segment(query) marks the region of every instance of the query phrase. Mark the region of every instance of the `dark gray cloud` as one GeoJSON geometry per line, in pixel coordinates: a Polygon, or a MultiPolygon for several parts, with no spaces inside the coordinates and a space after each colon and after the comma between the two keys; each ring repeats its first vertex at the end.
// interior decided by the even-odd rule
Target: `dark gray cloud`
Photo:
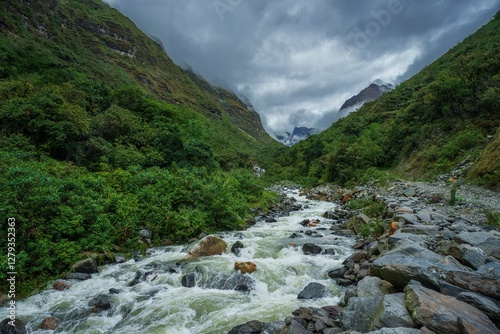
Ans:
{"type": "Polygon", "coordinates": [[[106,0],[129,17],[145,32],[161,39],[170,57],[181,66],[187,64],[211,81],[228,85],[234,90],[247,96],[261,115],[267,130],[279,133],[292,130],[294,126],[327,128],[338,116],[337,111],[346,99],[357,93],[375,79],[396,83],[408,78],[436,59],[450,48],[489,20],[500,8],[497,0],[374,0],[368,1],[352,0],[147,0],[106,0]]]}

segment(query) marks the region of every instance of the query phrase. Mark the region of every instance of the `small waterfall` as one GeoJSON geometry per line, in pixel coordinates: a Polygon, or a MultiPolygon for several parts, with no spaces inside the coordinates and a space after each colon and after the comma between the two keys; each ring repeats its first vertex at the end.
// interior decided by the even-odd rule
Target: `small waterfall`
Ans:
{"type": "MultiPolygon", "coordinates": [[[[150,249],[148,255],[139,261],[130,260],[124,263],[103,266],[92,279],[85,281],[69,281],[70,289],[61,292],[50,289],[17,303],[19,319],[24,320],[30,333],[50,333],[39,328],[41,321],[50,315],[62,320],[55,333],[106,333],[127,334],[131,333],[166,334],[213,334],[226,333],[234,326],[252,320],[269,321],[281,321],[300,306],[315,307],[338,304],[342,290],[327,275],[328,271],[337,267],[352,253],[350,246],[354,243],[354,239],[333,235],[330,230],[331,222],[321,217],[324,212],[336,208],[333,203],[306,200],[295,191],[288,191],[287,195],[296,198],[298,203],[303,205],[303,209],[292,213],[287,217],[277,218],[277,223],[260,222],[245,231],[218,234],[229,244],[226,253],[220,256],[212,256],[189,262],[183,261],[188,252],[188,245],[150,249]],[[329,289],[333,297],[310,300],[298,300],[297,295],[310,282],[319,282],[329,289]],[[235,277],[234,261],[251,261],[257,265],[256,272],[235,277]],[[334,251],[319,255],[303,255],[302,248],[303,243],[313,243],[334,251]],[[231,288],[232,279],[242,279],[251,287],[250,291],[236,291],[231,288]],[[190,289],[181,285],[182,276],[194,272],[197,284],[190,289]],[[99,295],[109,306],[95,311],[88,303],[99,295]],[[299,224],[303,219],[321,219],[320,225],[312,228],[305,228],[299,224]],[[238,257],[231,253],[230,248],[238,240],[244,245],[238,257]],[[298,238],[289,238],[292,234],[308,230],[313,232],[298,238]],[[129,285],[136,277],[139,284],[129,285]]],[[[1,312],[8,314],[4,307],[1,312]]]]}

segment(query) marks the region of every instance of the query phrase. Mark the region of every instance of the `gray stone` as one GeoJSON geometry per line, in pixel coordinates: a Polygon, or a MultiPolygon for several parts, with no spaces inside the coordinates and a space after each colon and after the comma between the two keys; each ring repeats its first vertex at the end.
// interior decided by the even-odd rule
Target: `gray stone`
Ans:
{"type": "Polygon", "coordinates": [[[323,285],[319,283],[313,282],[307,285],[299,294],[297,298],[300,299],[314,299],[327,297],[331,297],[331,292],[323,285]]]}
{"type": "Polygon", "coordinates": [[[415,280],[420,282],[424,285],[435,289],[439,289],[439,279],[440,275],[452,270],[462,270],[464,271],[471,270],[447,258],[445,258],[413,242],[407,242],[386,253],[374,261],[372,267],[372,274],[392,283],[395,287],[401,291],[407,285],[410,280],[415,280]]]}
{"type": "Polygon", "coordinates": [[[497,277],[489,275],[473,272],[451,271],[446,273],[445,280],[449,283],[468,290],[479,293],[486,296],[491,297],[495,299],[500,299],[500,281],[497,277]]]}
{"type": "Polygon", "coordinates": [[[467,328],[473,327],[476,330],[472,333],[499,333],[495,326],[487,316],[482,312],[466,303],[460,301],[453,297],[443,295],[435,291],[420,286],[409,284],[405,289],[405,303],[413,318],[419,325],[424,326],[437,333],[462,333],[459,324],[459,319],[465,321],[467,328]]]}
{"type": "Polygon", "coordinates": [[[152,238],[152,234],[151,230],[144,229],[139,231],[139,236],[144,239],[150,239],[152,238]]]}
{"type": "Polygon", "coordinates": [[[369,331],[372,323],[374,319],[376,311],[380,302],[382,299],[381,295],[376,297],[359,297],[351,298],[348,305],[342,313],[341,318],[342,325],[345,329],[359,331],[365,333],[369,331]]]}
{"type": "Polygon", "coordinates": [[[421,330],[412,328],[405,328],[399,327],[401,328],[383,328],[379,330],[368,332],[371,334],[422,334],[421,330]]]}
{"type": "Polygon", "coordinates": [[[106,295],[102,294],[95,297],[88,303],[88,306],[92,307],[93,312],[97,312],[110,309],[112,305],[112,298],[108,295],[106,295]]]}
{"type": "Polygon", "coordinates": [[[403,191],[403,195],[407,197],[412,197],[416,196],[417,193],[416,192],[413,188],[410,188],[403,191]]]}
{"type": "Polygon", "coordinates": [[[394,217],[395,219],[396,220],[403,221],[411,225],[417,225],[421,224],[418,219],[414,214],[402,213],[404,214],[399,214],[394,217]]]}
{"type": "Polygon", "coordinates": [[[462,263],[476,269],[484,265],[487,257],[486,255],[480,248],[471,246],[467,244],[463,244],[459,246],[460,253],[461,251],[462,263]]]}
{"type": "Polygon", "coordinates": [[[487,256],[492,256],[500,260],[500,238],[495,237],[494,235],[487,232],[461,232],[456,236],[456,240],[460,242],[469,244],[476,247],[481,248],[487,256]]]}
{"type": "Polygon", "coordinates": [[[457,297],[458,300],[465,302],[473,306],[482,311],[492,320],[496,323],[500,323],[500,306],[492,300],[479,294],[471,292],[461,292],[457,297]]]}
{"type": "Polygon", "coordinates": [[[265,326],[265,323],[256,320],[252,320],[244,324],[236,326],[229,331],[228,334],[260,334],[265,326]]]}
{"type": "Polygon", "coordinates": [[[244,246],[242,242],[238,240],[232,245],[231,249],[231,253],[236,254],[234,255],[239,256],[241,252],[241,249],[245,247],[244,246]]]}
{"type": "Polygon", "coordinates": [[[13,326],[9,324],[12,320],[9,318],[5,318],[0,324],[0,333],[3,334],[26,334],[27,332],[25,324],[19,319],[16,318],[14,321],[14,326],[13,326]]]}
{"type": "Polygon", "coordinates": [[[412,241],[418,244],[423,247],[424,247],[425,243],[425,241],[423,237],[422,236],[409,233],[403,233],[402,234],[401,229],[399,229],[391,236],[387,238],[387,242],[389,249],[392,249],[397,246],[403,241],[408,240],[412,241]]]}
{"type": "Polygon", "coordinates": [[[334,269],[330,271],[329,271],[327,275],[332,279],[342,278],[344,274],[345,274],[348,269],[347,267],[343,266],[342,267],[334,269]]]}
{"type": "Polygon", "coordinates": [[[323,250],[323,248],[315,244],[307,243],[303,245],[302,250],[304,255],[314,255],[321,254],[323,250]]]}
{"type": "Polygon", "coordinates": [[[357,289],[357,293],[359,297],[366,297],[383,296],[387,294],[392,294],[397,292],[397,291],[392,284],[375,276],[367,276],[358,282],[357,289]]]}
{"type": "Polygon", "coordinates": [[[181,284],[184,288],[185,287],[191,288],[196,286],[197,276],[197,274],[193,272],[194,273],[189,273],[183,276],[181,280],[181,284]]]}
{"type": "Polygon", "coordinates": [[[439,290],[442,294],[454,297],[457,297],[460,293],[465,292],[470,292],[469,290],[453,285],[441,279],[440,284],[440,288],[439,290]]]}
{"type": "Polygon", "coordinates": [[[380,329],[385,327],[390,328],[404,327],[409,328],[414,328],[416,324],[413,320],[405,305],[405,294],[402,293],[385,295],[381,301],[377,309],[374,320],[372,324],[372,328],[380,329]]]}
{"type": "Polygon", "coordinates": [[[117,264],[123,263],[127,261],[125,257],[121,254],[116,254],[114,259],[115,263],[119,263],[117,264]]]}
{"type": "Polygon", "coordinates": [[[413,225],[407,227],[401,228],[401,233],[408,233],[420,235],[435,235],[443,229],[439,226],[433,225],[413,225]]]}
{"type": "Polygon", "coordinates": [[[279,321],[275,322],[271,322],[266,324],[262,330],[261,334],[279,334],[282,329],[286,326],[286,323],[283,321],[279,321]]]}
{"type": "Polygon", "coordinates": [[[79,261],[72,266],[72,271],[79,273],[91,274],[96,273],[98,272],[97,267],[97,262],[92,258],[88,258],[83,260],[79,261]]]}
{"type": "Polygon", "coordinates": [[[91,274],[77,273],[69,273],[65,275],[65,278],[68,279],[82,280],[87,280],[92,278],[92,276],[91,274]]]}
{"type": "Polygon", "coordinates": [[[417,217],[424,223],[430,223],[432,219],[431,214],[431,212],[424,210],[418,212],[417,217]]]}
{"type": "Polygon", "coordinates": [[[488,263],[478,268],[477,271],[480,273],[491,275],[496,277],[500,277],[500,262],[490,262],[492,263],[488,263]]]}
{"type": "Polygon", "coordinates": [[[237,271],[230,276],[226,281],[224,281],[221,287],[222,290],[233,290],[237,291],[248,292],[255,288],[255,281],[250,275],[239,273],[241,272],[237,271]]]}

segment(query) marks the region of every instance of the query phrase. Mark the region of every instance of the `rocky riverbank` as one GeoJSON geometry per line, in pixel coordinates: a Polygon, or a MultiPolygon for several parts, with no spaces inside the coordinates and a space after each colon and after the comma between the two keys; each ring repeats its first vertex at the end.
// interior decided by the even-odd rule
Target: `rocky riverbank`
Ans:
{"type": "MultiPolygon", "coordinates": [[[[341,304],[319,308],[300,308],[281,322],[265,324],[256,320],[235,327],[228,333],[233,334],[252,333],[256,334],[363,333],[392,334],[435,333],[500,333],[500,234],[496,219],[500,210],[499,194],[467,186],[455,187],[457,194],[450,190],[453,185],[443,182],[435,184],[396,181],[384,188],[369,186],[348,191],[332,185],[322,186],[306,192],[309,198],[336,202],[340,205],[335,211],[325,212],[324,219],[331,223],[332,234],[357,236],[359,240],[353,247],[356,252],[343,262],[342,266],[330,270],[327,275],[345,288],[341,304]]],[[[316,228],[314,222],[303,222],[304,234],[313,234],[316,228]]],[[[308,251],[316,249],[313,245],[308,245],[308,251]]],[[[298,233],[290,239],[302,237],[298,233]]]]}

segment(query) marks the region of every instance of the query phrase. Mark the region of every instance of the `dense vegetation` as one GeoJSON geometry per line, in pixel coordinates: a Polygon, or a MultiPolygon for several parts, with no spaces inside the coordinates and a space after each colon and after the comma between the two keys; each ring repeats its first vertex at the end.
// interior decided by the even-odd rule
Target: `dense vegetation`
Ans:
{"type": "Polygon", "coordinates": [[[494,188],[500,187],[500,150],[497,137],[485,151],[485,146],[500,125],[500,21],[498,13],[491,22],[463,41],[445,55],[409,80],[401,84],[393,91],[382,96],[378,101],[366,104],[358,111],[341,120],[322,133],[311,137],[281,154],[274,169],[278,171],[277,178],[287,178],[311,185],[323,182],[334,182],[342,184],[351,184],[383,177],[388,170],[407,177],[429,178],[451,171],[461,164],[476,161],[476,167],[471,169],[468,176],[476,182],[494,188]]]}
{"type": "MultiPolygon", "coordinates": [[[[117,251],[128,253],[143,247],[137,232],[141,229],[152,230],[154,245],[188,240],[200,234],[244,227],[251,207],[263,207],[273,196],[263,191],[264,184],[251,173],[254,163],[265,164],[265,158],[278,146],[265,132],[256,113],[249,109],[231,92],[211,86],[202,79],[175,66],[159,45],[144,35],[126,18],[97,0],[75,1],[54,0],[41,2],[9,0],[0,3],[0,213],[4,232],[8,217],[16,217],[16,270],[19,274],[18,296],[25,296],[68,269],[72,263],[92,253],[100,259],[117,251]]],[[[4,251],[1,261],[0,279],[5,282],[7,258],[4,251]]],[[[0,247],[6,249],[7,238],[1,238],[0,247]]]]}

